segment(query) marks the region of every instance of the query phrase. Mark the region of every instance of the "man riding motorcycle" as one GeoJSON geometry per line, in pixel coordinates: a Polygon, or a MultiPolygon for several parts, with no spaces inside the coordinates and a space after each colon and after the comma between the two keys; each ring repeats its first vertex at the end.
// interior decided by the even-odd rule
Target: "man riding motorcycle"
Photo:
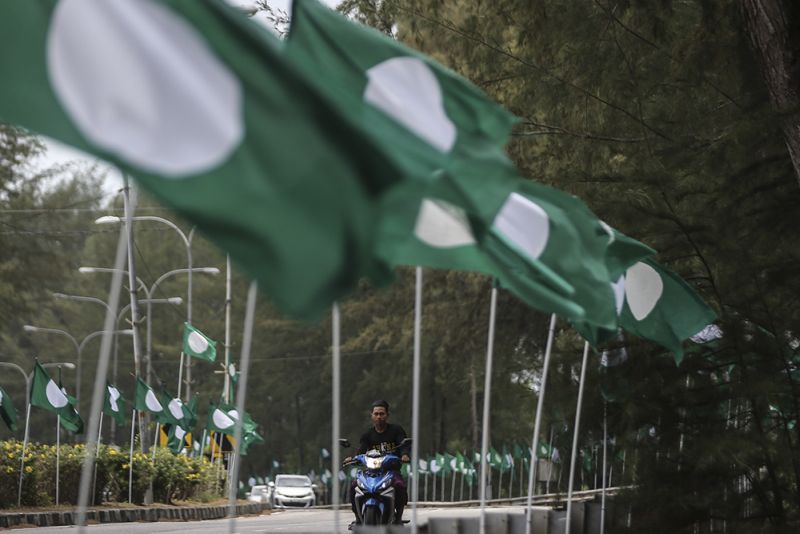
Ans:
{"type": "MultiPolygon", "coordinates": [[[[386,400],[378,400],[372,403],[370,414],[373,426],[361,436],[357,454],[363,454],[371,450],[386,452],[397,448],[396,452],[400,457],[402,462],[408,463],[410,459],[406,445],[398,447],[406,437],[406,432],[401,426],[388,423],[389,405],[386,400]]],[[[399,471],[394,471],[392,485],[395,490],[395,523],[402,524],[402,516],[403,510],[408,500],[407,490],[405,481],[399,471]]],[[[350,489],[350,500],[352,509],[356,519],[350,526],[360,524],[359,516],[356,509],[355,498],[356,481],[354,479],[350,489]]],[[[352,460],[352,457],[348,457],[343,461],[346,463],[352,460]]]]}

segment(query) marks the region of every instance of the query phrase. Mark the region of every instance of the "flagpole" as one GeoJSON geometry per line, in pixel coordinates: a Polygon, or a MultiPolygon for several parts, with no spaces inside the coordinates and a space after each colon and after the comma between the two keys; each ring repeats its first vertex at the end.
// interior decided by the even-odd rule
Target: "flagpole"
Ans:
{"type": "Polygon", "coordinates": [[[102,409],[112,344],[112,338],[117,338],[111,333],[115,328],[116,315],[121,291],[121,285],[126,249],[126,244],[122,228],[118,242],[111,283],[109,290],[108,307],[105,319],[100,350],[98,357],[87,434],[86,453],[81,472],[76,519],[79,534],[85,533],[86,516],[97,445],[94,440],[99,430],[99,421],[102,409]]]}
{"type": "Polygon", "coordinates": [[[552,477],[553,461],[553,449],[554,431],[552,423],[550,426],[550,434],[548,452],[550,456],[549,461],[549,466],[545,492],[549,494],[550,492],[550,482],[552,477]]]}
{"type": "Polygon", "coordinates": [[[535,492],[535,477],[538,460],[538,442],[548,375],[557,318],[555,312],[551,317],[549,326],[542,371],[542,380],[538,396],[530,458],[528,493],[526,509],[526,521],[525,534],[531,534],[532,524],[533,519],[532,514],[533,497],[535,492]]]}
{"type": "Polygon", "coordinates": [[[455,493],[456,475],[456,471],[454,468],[452,472],[451,491],[451,502],[454,501],[455,493]]]}
{"type": "Polygon", "coordinates": [[[20,471],[18,493],[18,499],[17,506],[21,507],[21,499],[25,458],[29,435],[29,424],[31,404],[30,403],[30,385],[28,384],[28,401],[26,412],[26,419],[24,437],[22,453],[20,463],[20,471]]]}
{"type": "Polygon", "coordinates": [[[60,414],[57,414],[56,435],[57,439],[56,456],[56,474],[55,497],[55,503],[57,507],[59,503],[60,475],[60,414]]]}
{"type": "Polygon", "coordinates": [[[512,498],[513,486],[513,475],[514,473],[513,464],[512,464],[509,470],[509,485],[508,498],[510,499],[512,498]]]}
{"type": "Polygon", "coordinates": [[[94,467],[91,499],[92,497],[92,504],[95,505],[96,488],[97,466],[97,457],[99,453],[99,447],[101,443],[102,435],[103,413],[101,411],[99,418],[99,424],[97,438],[97,445],[94,452],[94,467]]]}
{"type": "Polygon", "coordinates": [[[129,465],[129,504],[132,504],[132,482],[133,460],[134,440],[136,419],[137,413],[136,409],[133,409],[132,414],[130,440],[129,465]]]}
{"type": "Polygon", "coordinates": [[[568,485],[565,532],[570,532],[572,502],[574,479],[580,423],[580,418],[582,406],[587,364],[589,349],[589,342],[585,342],[582,361],[575,420],[573,432],[573,441],[571,455],[570,471],[568,485]]]}
{"type": "MultiPolygon", "coordinates": [[[[340,349],[340,312],[338,303],[334,303],[332,307],[332,402],[332,465],[336,466],[337,471],[341,468],[340,463],[340,446],[339,442],[340,432],[340,400],[341,372],[340,349]]],[[[338,490],[333,497],[334,524],[333,529],[334,534],[338,534],[340,527],[340,496],[338,490]]]]}
{"type": "Polygon", "coordinates": [[[604,400],[603,407],[603,459],[602,463],[603,467],[602,476],[601,512],[600,523],[600,534],[604,534],[606,506],[606,495],[607,481],[606,477],[607,463],[607,443],[608,439],[607,432],[607,401],[604,400]]]}
{"type": "Polygon", "coordinates": [[[494,342],[496,309],[497,305],[497,287],[492,287],[491,293],[489,327],[486,360],[484,397],[482,430],[481,468],[480,485],[480,507],[479,534],[484,534],[486,527],[486,476],[487,461],[486,457],[488,450],[490,409],[491,391],[492,365],[494,342]]]}
{"type": "Polygon", "coordinates": [[[160,435],[160,422],[157,421],[154,440],[152,458],[154,462],[155,460],[156,450],[160,435]]]}
{"type": "MultiPolygon", "coordinates": [[[[251,281],[249,289],[246,304],[245,322],[240,360],[240,374],[236,396],[236,407],[238,415],[235,425],[234,434],[235,448],[241,447],[242,434],[245,412],[245,406],[253,330],[257,293],[257,282],[251,281]]],[[[230,478],[228,514],[230,518],[229,525],[229,534],[234,534],[236,527],[236,503],[238,487],[239,463],[233,459],[232,473],[230,478]]]]}
{"type": "MultiPolygon", "coordinates": [[[[415,270],[415,295],[413,347],[412,392],[412,454],[411,458],[412,468],[411,500],[412,504],[411,530],[412,534],[417,534],[418,526],[419,476],[419,424],[420,402],[421,358],[421,327],[423,272],[422,267],[417,266],[415,270]]],[[[425,478],[425,498],[427,501],[427,487],[428,475],[426,471],[425,478]]]]}
{"type": "Polygon", "coordinates": [[[226,256],[226,288],[225,311],[225,363],[224,394],[226,403],[231,403],[231,378],[229,370],[230,362],[230,338],[231,316],[232,294],[231,266],[230,257],[228,253],[226,256]]]}

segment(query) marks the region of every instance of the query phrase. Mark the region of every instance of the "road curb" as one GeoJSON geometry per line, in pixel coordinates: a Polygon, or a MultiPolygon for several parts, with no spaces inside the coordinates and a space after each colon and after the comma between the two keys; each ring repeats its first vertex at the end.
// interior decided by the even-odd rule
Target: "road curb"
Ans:
{"type": "MultiPolygon", "coordinates": [[[[228,506],[223,504],[218,506],[172,507],[147,507],[108,509],[96,509],[88,510],[86,514],[87,521],[91,523],[109,523],[175,521],[207,520],[225,518],[228,514],[228,506]]],[[[74,525],[77,515],[76,511],[48,511],[44,512],[0,513],[0,528],[10,528],[24,525],[43,526],[65,526],[74,525]]],[[[260,503],[237,504],[236,509],[237,515],[246,515],[261,514],[266,506],[260,503]]]]}

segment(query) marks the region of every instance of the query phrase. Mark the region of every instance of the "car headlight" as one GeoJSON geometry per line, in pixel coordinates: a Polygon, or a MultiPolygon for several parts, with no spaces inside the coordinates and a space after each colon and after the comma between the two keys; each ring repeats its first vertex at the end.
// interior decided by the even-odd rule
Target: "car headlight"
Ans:
{"type": "Polygon", "coordinates": [[[366,457],[366,465],[367,469],[372,469],[376,470],[381,468],[383,461],[383,457],[370,458],[372,457],[366,457]]]}

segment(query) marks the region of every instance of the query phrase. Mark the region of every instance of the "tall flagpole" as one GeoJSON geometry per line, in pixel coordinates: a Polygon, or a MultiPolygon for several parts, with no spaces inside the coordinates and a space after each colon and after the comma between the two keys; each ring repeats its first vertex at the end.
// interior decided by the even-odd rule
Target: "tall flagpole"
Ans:
{"type": "Polygon", "coordinates": [[[99,447],[101,443],[102,437],[102,433],[103,415],[102,410],[99,417],[99,425],[97,437],[97,445],[95,449],[94,458],[94,465],[92,487],[91,496],[93,505],[97,503],[95,501],[96,491],[97,465],[97,458],[99,451],[99,447]]]}
{"type": "Polygon", "coordinates": [[[60,414],[57,415],[56,434],[57,438],[56,457],[56,476],[55,497],[55,501],[56,507],[59,503],[59,499],[60,479],[60,414]]]}
{"type": "MultiPolygon", "coordinates": [[[[419,425],[420,399],[421,359],[421,327],[423,274],[422,267],[417,266],[415,272],[415,302],[414,325],[412,382],[412,469],[412,490],[411,494],[412,506],[411,529],[412,534],[418,534],[418,520],[417,509],[419,498],[419,425]]],[[[428,475],[426,471],[425,480],[425,491],[427,495],[427,485],[428,475]]]]}
{"type": "Polygon", "coordinates": [[[603,467],[602,478],[601,517],[600,520],[600,534],[604,534],[606,506],[606,496],[607,480],[606,476],[607,466],[607,443],[608,439],[607,430],[607,401],[604,400],[603,408],[603,458],[602,463],[603,467]]]}
{"type": "MultiPolygon", "coordinates": [[[[236,408],[238,416],[235,423],[234,438],[236,449],[240,447],[242,441],[246,394],[252,339],[257,292],[257,284],[254,280],[250,285],[247,298],[244,330],[240,362],[240,376],[236,396],[236,408]]],[[[229,533],[234,534],[236,527],[236,503],[238,487],[239,467],[240,462],[236,461],[238,455],[231,454],[229,462],[234,462],[229,477],[229,497],[228,514],[230,518],[229,523],[229,533]]]]}
{"type": "Polygon", "coordinates": [[[484,534],[486,526],[486,488],[487,458],[489,435],[490,406],[491,392],[492,365],[497,301],[497,287],[492,287],[490,309],[489,330],[487,348],[485,376],[484,402],[483,409],[482,434],[481,464],[480,479],[480,510],[479,533],[484,534]]]}
{"type": "Polygon", "coordinates": [[[589,350],[589,344],[587,340],[584,346],[578,394],[574,429],[573,430],[573,439],[568,487],[566,516],[565,533],[570,532],[572,502],[575,468],[577,453],[577,446],[579,437],[580,421],[586,373],[587,362],[589,350]]]}
{"type": "Polygon", "coordinates": [[[22,453],[20,460],[20,471],[18,491],[18,499],[17,506],[21,508],[21,501],[24,467],[24,463],[28,441],[29,435],[29,424],[31,404],[30,403],[30,386],[28,386],[27,397],[26,419],[22,453]]]}
{"type": "MultiPolygon", "coordinates": [[[[334,303],[332,309],[332,414],[332,465],[336,470],[336,480],[338,485],[338,475],[341,468],[340,461],[340,446],[339,442],[340,432],[340,390],[341,382],[340,339],[341,334],[340,329],[340,312],[338,303],[334,303]]],[[[339,491],[334,492],[332,503],[334,514],[334,523],[333,530],[334,534],[338,534],[340,529],[340,496],[339,491]]]]}
{"type": "Polygon", "coordinates": [[[130,440],[129,465],[129,504],[132,504],[132,482],[133,460],[134,441],[135,431],[135,426],[137,414],[137,410],[133,408],[132,413],[130,440]]]}
{"type": "Polygon", "coordinates": [[[530,456],[528,495],[526,510],[526,521],[525,534],[531,534],[532,524],[532,511],[533,497],[535,490],[535,477],[538,460],[537,450],[547,381],[557,318],[556,314],[552,314],[550,321],[543,364],[541,385],[538,397],[530,456]]]}

